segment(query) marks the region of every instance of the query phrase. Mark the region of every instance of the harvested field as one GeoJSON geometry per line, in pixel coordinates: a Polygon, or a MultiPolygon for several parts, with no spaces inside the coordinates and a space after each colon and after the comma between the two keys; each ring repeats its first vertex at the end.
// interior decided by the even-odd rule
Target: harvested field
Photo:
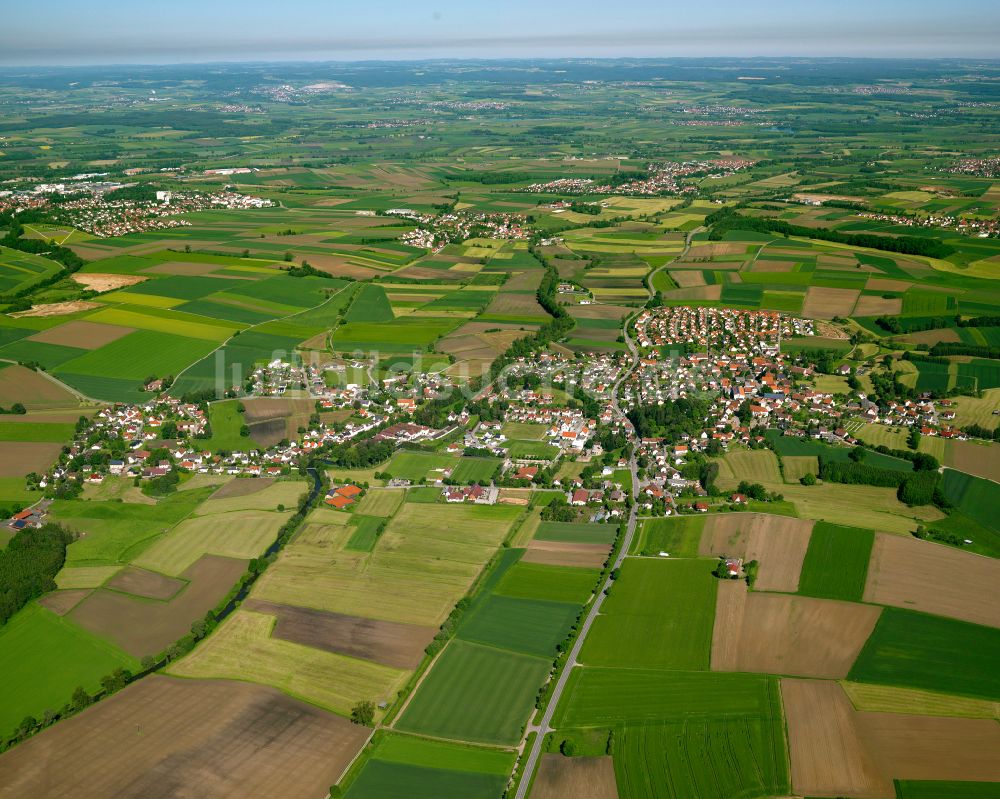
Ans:
{"type": "Polygon", "coordinates": [[[875,625],[882,609],[861,604],[779,594],[749,593],[743,581],[720,581],[718,591],[711,661],[712,670],[720,671],[756,672],[814,677],[841,678],[846,676],[875,625]]]}
{"type": "Polygon", "coordinates": [[[0,797],[54,797],[164,799],[171,797],[203,797],[241,799],[249,795],[315,799],[337,780],[366,741],[371,730],[284,695],[275,689],[239,682],[182,680],[153,674],[73,718],[53,726],[0,757],[0,797]]]}
{"type": "Polygon", "coordinates": [[[95,588],[100,586],[122,568],[120,565],[102,566],[64,567],[56,576],[56,584],[59,589],[95,588]]]}
{"type": "Polygon", "coordinates": [[[873,295],[862,295],[858,300],[853,312],[853,316],[879,316],[883,315],[896,316],[902,312],[902,298],[885,298],[873,295]]]}
{"type": "Polygon", "coordinates": [[[617,799],[618,794],[612,757],[566,757],[559,754],[544,754],[542,758],[530,794],[531,799],[617,799]]]}
{"type": "Polygon", "coordinates": [[[33,305],[30,310],[9,314],[12,318],[35,317],[46,317],[61,316],[91,310],[102,306],[98,303],[78,300],[72,301],[33,305]]]}
{"type": "MultiPolygon", "coordinates": [[[[254,511],[266,512],[275,510],[280,503],[290,510],[295,507],[300,497],[306,490],[306,482],[299,480],[279,480],[270,483],[255,491],[220,497],[218,491],[197,509],[198,516],[204,516],[209,514],[236,513],[254,511]]],[[[233,482],[256,482],[267,478],[235,479],[233,482]]],[[[261,513],[249,515],[260,517],[261,513]]]]}
{"type": "Polygon", "coordinates": [[[70,590],[57,590],[44,595],[37,601],[43,606],[59,616],[63,616],[75,607],[81,601],[91,593],[91,589],[72,589],[70,590]]]}
{"type": "Polygon", "coordinates": [[[895,779],[912,780],[967,780],[1000,781],[1000,725],[991,720],[876,713],[857,713],[855,721],[861,741],[876,764],[895,779]]]}
{"type": "Polygon", "coordinates": [[[604,303],[581,306],[575,306],[569,310],[573,317],[579,319],[608,319],[619,320],[634,312],[637,309],[626,306],[620,306],[604,303]]]}
{"type": "Polygon", "coordinates": [[[795,262],[763,259],[759,259],[753,262],[751,271],[756,272],[778,273],[787,272],[791,272],[795,262]]]}
{"type": "Polygon", "coordinates": [[[950,441],[948,445],[944,461],[947,465],[964,472],[1000,483],[1000,444],[995,443],[983,444],[972,441],[950,441]]]}
{"type": "Polygon", "coordinates": [[[242,401],[245,408],[245,418],[247,423],[255,422],[298,414],[311,414],[315,407],[315,401],[307,398],[296,399],[249,398],[242,401]]]}
{"type": "Polygon", "coordinates": [[[925,716],[939,716],[1000,719],[1000,702],[983,699],[976,699],[916,689],[850,682],[843,682],[842,686],[856,709],[862,711],[909,714],[916,713],[925,716]]]}
{"type": "Polygon", "coordinates": [[[688,254],[689,258],[700,257],[707,257],[723,255],[728,255],[745,254],[748,246],[746,242],[727,242],[719,241],[705,244],[697,244],[691,247],[688,254]]]}
{"type": "Polygon", "coordinates": [[[893,337],[893,340],[897,340],[913,344],[925,344],[932,346],[940,342],[947,343],[957,343],[961,341],[960,337],[956,329],[950,328],[942,328],[940,329],[928,330],[911,333],[901,336],[893,337]]]}
{"type": "Polygon", "coordinates": [[[670,290],[662,292],[664,298],[671,301],[682,300],[700,300],[717,301],[721,299],[722,284],[713,284],[715,285],[699,286],[670,290]]]}
{"type": "Polygon", "coordinates": [[[89,322],[81,320],[74,320],[27,337],[29,341],[94,350],[125,336],[136,329],[129,327],[89,322]]]}
{"type": "Polygon", "coordinates": [[[159,263],[153,266],[140,270],[145,273],[171,275],[199,276],[209,274],[223,268],[223,265],[219,263],[206,263],[173,261],[169,262],[159,263]]]}
{"type": "Polygon", "coordinates": [[[32,472],[40,474],[45,474],[58,457],[62,448],[61,444],[53,442],[13,441],[0,442],[0,478],[7,477],[23,477],[32,472]]]}
{"type": "Polygon", "coordinates": [[[213,499],[221,499],[248,496],[262,491],[270,486],[275,482],[275,478],[238,478],[230,481],[218,489],[212,496],[213,499]]]}
{"type": "Polygon", "coordinates": [[[796,794],[808,796],[829,796],[862,797],[866,799],[894,799],[895,793],[891,779],[884,774],[866,750],[855,723],[857,714],[840,686],[834,682],[782,679],[781,690],[788,730],[792,785],[796,794]]]}
{"type": "Polygon", "coordinates": [[[704,286],[705,282],[704,273],[700,270],[675,270],[669,272],[671,279],[681,288],[686,288],[700,286],[704,286]]]}
{"type": "Polygon", "coordinates": [[[818,456],[784,456],[782,459],[784,470],[784,477],[787,482],[797,482],[807,474],[818,475],[819,470],[818,456]]]}
{"type": "Polygon", "coordinates": [[[873,549],[864,596],[864,601],[918,610],[1000,628],[1000,604],[996,600],[996,587],[1000,581],[1000,561],[931,542],[878,533],[873,549]]]}
{"type": "Polygon", "coordinates": [[[360,696],[370,699],[377,704],[390,701],[405,682],[409,672],[291,642],[272,636],[276,619],[269,615],[240,609],[227,618],[208,638],[184,658],[169,665],[170,673],[179,676],[245,680],[278,687],[286,692],[343,715],[348,715],[360,696]]]}
{"type": "Polygon", "coordinates": [[[908,281],[887,278],[873,277],[868,280],[866,287],[867,289],[875,291],[904,292],[914,284],[908,281]]]}
{"type": "Polygon", "coordinates": [[[851,315],[859,294],[858,290],[812,286],[808,288],[802,310],[802,315],[809,318],[830,319],[836,316],[845,317],[851,315]]]}
{"type": "Polygon", "coordinates": [[[703,556],[735,556],[758,561],[760,565],[755,587],[762,591],[780,591],[793,592],[797,590],[803,561],[807,550],[813,521],[755,513],[738,513],[710,516],[706,519],[698,553],[703,556]]]}
{"type": "Polygon", "coordinates": [[[136,275],[101,273],[85,273],[77,272],[72,275],[72,280],[88,289],[101,293],[137,284],[147,280],[148,278],[136,275]]]}
{"type": "Polygon", "coordinates": [[[106,588],[134,595],[163,601],[171,599],[179,591],[186,586],[185,581],[132,566],[127,566],[105,584],[106,588]]]}
{"type": "Polygon", "coordinates": [[[205,555],[181,575],[189,585],[170,602],[152,601],[98,588],[72,610],[68,617],[83,628],[114,643],[128,653],[138,658],[157,653],[188,633],[192,622],[216,606],[245,571],[247,562],[229,558],[205,555]]]}
{"type": "Polygon", "coordinates": [[[348,656],[409,670],[415,669],[423,658],[425,649],[437,632],[436,628],[383,621],[249,599],[242,606],[247,609],[275,616],[277,620],[272,637],[348,656]]]}
{"type": "Polygon", "coordinates": [[[7,406],[19,401],[29,410],[65,407],[76,407],[78,402],[75,396],[60,385],[42,374],[18,365],[13,365],[0,369],[0,406],[7,406]]]}
{"type": "Polygon", "coordinates": [[[610,549],[609,545],[550,541],[533,540],[529,544],[526,552],[522,559],[523,562],[551,565],[590,567],[601,567],[607,559],[610,549]]]}

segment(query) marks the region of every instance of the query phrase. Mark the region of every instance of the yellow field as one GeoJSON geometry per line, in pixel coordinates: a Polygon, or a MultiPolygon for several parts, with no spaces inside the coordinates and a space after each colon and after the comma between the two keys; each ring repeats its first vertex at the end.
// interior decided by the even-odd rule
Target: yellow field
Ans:
{"type": "Polygon", "coordinates": [[[991,718],[1000,719],[1000,702],[966,698],[915,689],[900,688],[891,686],[871,685],[843,681],[842,685],[853,705],[858,711],[977,718],[991,718]]]}
{"type": "Polygon", "coordinates": [[[288,510],[294,510],[300,497],[307,491],[307,485],[304,481],[294,480],[282,480],[274,483],[261,490],[250,494],[216,499],[209,498],[197,508],[196,513],[200,516],[210,514],[247,510],[277,510],[278,504],[282,505],[288,510]]]}
{"type": "Polygon", "coordinates": [[[395,489],[373,490],[368,492],[361,500],[356,510],[357,514],[385,517],[392,516],[403,501],[406,489],[395,489]]]}
{"type": "Polygon", "coordinates": [[[308,524],[259,580],[254,592],[257,599],[404,623],[439,625],[466,591],[509,530],[511,523],[523,512],[519,507],[404,504],[370,554],[342,550],[350,528],[333,528],[327,525],[308,524]]]}
{"type": "Polygon", "coordinates": [[[168,673],[183,677],[245,680],[273,686],[292,696],[344,715],[360,700],[372,700],[377,704],[391,700],[407,679],[409,672],[359,659],[351,658],[271,637],[275,617],[239,609],[190,654],[168,668],[168,673]]]}
{"type": "Polygon", "coordinates": [[[893,449],[906,450],[909,433],[909,428],[900,426],[890,426],[878,424],[864,424],[852,433],[856,438],[872,446],[886,446],[893,449]]]}
{"type": "Polygon", "coordinates": [[[720,466],[720,470],[717,485],[725,490],[734,490],[738,483],[743,480],[765,484],[781,484],[782,480],[776,457],[773,451],[767,449],[757,450],[734,449],[718,462],[720,466]]]}
{"type": "Polygon", "coordinates": [[[944,514],[933,506],[909,507],[897,500],[895,489],[858,485],[828,483],[809,487],[784,483],[765,485],[770,490],[777,491],[784,495],[785,500],[793,502],[800,517],[909,535],[919,524],[943,518],[944,514]]]}
{"type": "Polygon", "coordinates": [[[97,311],[88,317],[88,321],[100,322],[131,327],[221,343],[228,339],[239,326],[235,325],[231,327],[195,322],[184,319],[178,319],[148,315],[140,312],[115,307],[97,311]]]}
{"type": "Polygon", "coordinates": [[[974,423],[989,429],[995,429],[1000,422],[1000,415],[993,415],[994,411],[1000,410],[1000,388],[984,390],[982,398],[960,396],[953,399],[956,416],[955,423],[960,429],[974,423]]]}
{"type": "Polygon", "coordinates": [[[183,299],[153,295],[130,293],[124,290],[109,293],[99,297],[100,302],[117,304],[121,303],[167,309],[172,308],[187,301],[183,299]]]}
{"type": "Polygon", "coordinates": [[[818,477],[819,471],[818,456],[784,456],[782,460],[784,471],[785,480],[790,483],[797,482],[808,473],[818,477]]]}
{"type": "Polygon", "coordinates": [[[123,568],[123,565],[112,565],[110,566],[78,567],[64,567],[56,576],[55,581],[58,589],[74,589],[95,588],[100,586],[123,568]]]}
{"type": "Polygon", "coordinates": [[[291,516],[291,512],[246,511],[193,518],[182,522],[135,559],[134,565],[177,577],[203,555],[210,554],[241,559],[250,559],[260,556],[276,536],[279,528],[291,516]]]}

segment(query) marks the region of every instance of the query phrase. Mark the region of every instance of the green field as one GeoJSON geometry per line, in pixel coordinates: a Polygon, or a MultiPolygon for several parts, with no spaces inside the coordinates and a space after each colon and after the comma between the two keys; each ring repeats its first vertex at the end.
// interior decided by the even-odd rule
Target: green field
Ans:
{"type": "Polygon", "coordinates": [[[515,653],[463,641],[452,641],[440,657],[395,725],[401,730],[464,741],[513,745],[517,742],[522,727],[527,719],[538,688],[549,669],[549,660],[515,653]]]}
{"type": "Polygon", "coordinates": [[[458,632],[460,639],[493,646],[540,657],[553,657],[556,653],[556,645],[565,639],[580,610],[580,606],[569,603],[522,599],[497,595],[487,597],[468,617],[464,618],[458,632]]]}
{"type": "Polygon", "coordinates": [[[0,628],[0,735],[10,734],[28,715],[40,720],[46,710],[58,711],[69,702],[75,689],[80,685],[93,694],[100,686],[100,679],[120,667],[136,671],[139,663],[112,645],[32,602],[0,628]]]}
{"type": "Polygon", "coordinates": [[[0,421],[0,441],[48,442],[65,443],[74,437],[75,424],[69,423],[34,421],[28,416],[28,421],[20,422],[12,422],[0,421]]]}
{"type": "Polygon", "coordinates": [[[514,755],[508,751],[454,744],[391,731],[375,744],[373,756],[376,760],[403,764],[418,765],[455,771],[476,772],[506,776],[513,767],[514,755]]]}
{"type": "Polygon", "coordinates": [[[997,517],[996,509],[997,493],[997,483],[952,469],[945,469],[941,483],[941,490],[947,499],[962,513],[995,533],[1000,533],[1000,521],[997,517]]]}
{"type": "Polygon", "coordinates": [[[686,670],[708,669],[709,664],[718,580],[711,574],[716,562],[705,560],[644,560],[628,559],[624,563],[607,599],[584,644],[579,660],[584,665],[629,668],[660,668],[686,670]],[[665,608],[681,608],[685,611],[666,613],[665,608]]]}
{"type": "Polygon", "coordinates": [[[627,726],[614,738],[614,760],[619,796],[631,799],[665,797],[684,799],[697,796],[706,799],[730,799],[785,795],[790,791],[789,772],[784,726],[780,706],[775,704],[770,715],[759,717],[696,719],[637,727],[627,726]]]}
{"type": "Polygon", "coordinates": [[[667,552],[672,557],[693,558],[698,556],[698,549],[705,518],[698,515],[657,519],[649,519],[642,522],[630,549],[630,554],[639,554],[647,556],[655,556],[662,552],[667,552]]]}
{"type": "Polygon", "coordinates": [[[114,565],[126,562],[137,556],[157,538],[187,516],[213,492],[214,488],[209,487],[173,493],[161,499],[155,505],[109,501],[56,500],[50,508],[50,517],[83,534],[67,548],[66,567],[114,565]]]}
{"type": "Polygon", "coordinates": [[[1000,782],[931,781],[916,781],[902,780],[896,782],[897,799],[1000,799],[1000,782]]]}
{"type": "Polygon", "coordinates": [[[239,403],[236,399],[220,402],[215,402],[209,405],[209,422],[212,435],[207,439],[199,443],[199,447],[216,453],[222,451],[229,452],[240,451],[247,452],[260,446],[248,436],[242,436],[240,432],[245,423],[244,418],[239,411],[239,403]]]}
{"type": "Polygon", "coordinates": [[[459,462],[458,458],[448,455],[401,450],[395,454],[387,465],[382,470],[393,477],[407,479],[415,482],[425,479],[439,479],[443,477],[442,473],[444,469],[455,468],[459,462]]]}
{"type": "Polygon", "coordinates": [[[861,602],[864,592],[871,550],[874,542],[874,532],[866,529],[836,525],[825,522],[817,522],[812,531],[799,582],[799,593],[808,596],[861,602]]]}
{"type": "Polygon", "coordinates": [[[501,459],[497,458],[462,457],[453,470],[451,478],[455,483],[464,484],[477,483],[483,485],[489,484],[498,468],[502,463],[501,459]]]}
{"type": "Polygon", "coordinates": [[[995,668],[1000,659],[1000,630],[993,628],[896,608],[885,608],[847,678],[853,681],[917,688],[946,693],[1000,700],[1000,672],[995,668]]]}
{"type": "Polygon", "coordinates": [[[514,459],[545,460],[553,460],[558,456],[560,451],[558,447],[542,442],[512,440],[507,447],[509,456],[514,459]]]}
{"type": "Polygon", "coordinates": [[[690,672],[616,668],[586,668],[574,669],[570,676],[566,691],[554,717],[554,725],[557,729],[579,727],[604,727],[653,722],[686,716],[704,719],[742,717],[770,717],[778,688],[776,678],[763,675],[735,673],[690,672]]]}
{"type": "Polygon", "coordinates": [[[597,570],[565,566],[554,566],[530,563],[518,563],[505,574],[494,592],[500,595],[528,599],[535,599],[582,604],[588,599],[595,589],[598,575],[597,570]]]}
{"type": "Polygon", "coordinates": [[[426,767],[413,764],[390,762],[375,758],[367,763],[344,796],[348,799],[397,799],[400,795],[400,786],[405,786],[405,794],[408,799],[464,799],[468,797],[499,798],[507,782],[506,776],[502,775],[426,767]]]}
{"type": "Polygon", "coordinates": [[[541,521],[533,537],[538,540],[550,541],[573,542],[571,543],[611,544],[617,536],[619,526],[612,524],[601,524],[541,521]]]}

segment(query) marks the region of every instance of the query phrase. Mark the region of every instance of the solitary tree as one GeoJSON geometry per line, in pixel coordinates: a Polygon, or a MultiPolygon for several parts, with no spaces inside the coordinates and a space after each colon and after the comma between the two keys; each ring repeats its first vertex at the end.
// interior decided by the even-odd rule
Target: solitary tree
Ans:
{"type": "Polygon", "coordinates": [[[375,706],[373,702],[366,700],[358,702],[351,710],[351,722],[359,725],[370,726],[374,720],[375,706]]]}

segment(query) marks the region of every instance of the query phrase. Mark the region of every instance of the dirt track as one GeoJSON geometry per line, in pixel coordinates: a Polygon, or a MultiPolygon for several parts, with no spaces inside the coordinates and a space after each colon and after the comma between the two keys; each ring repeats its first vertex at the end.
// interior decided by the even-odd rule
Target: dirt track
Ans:
{"type": "Polygon", "coordinates": [[[244,604],[245,609],[276,616],[278,620],[271,636],[331,652],[380,663],[403,669],[415,669],[421,662],[425,649],[437,632],[436,628],[383,621],[249,599],[244,604]]]}
{"type": "Polygon", "coordinates": [[[798,583],[813,524],[810,520],[756,513],[713,514],[706,519],[698,552],[704,556],[734,556],[759,562],[759,572],[755,586],[758,590],[794,592],[798,590],[798,583]]]}
{"type": "Polygon", "coordinates": [[[996,588],[1000,581],[1000,561],[931,542],[878,533],[874,544],[864,596],[865,601],[913,609],[1000,628],[1000,604],[996,600],[996,588]]]}
{"type": "Polygon", "coordinates": [[[263,686],[226,681],[181,680],[154,674],[71,719],[61,722],[0,757],[0,796],[5,799],[73,797],[80,799],[210,799],[243,799],[251,796],[311,799],[323,797],[367,739],[369,730],[263,686]]]}
{"type": "Polygon", "coordinates": [[[711,660],[711,669],[719,671],[744,671],[814,677],[844,678],[876,624],[881,608],[855,603],[778,594],[748,593],[743,581],[722,581],[719,585],[711,660]]]}

